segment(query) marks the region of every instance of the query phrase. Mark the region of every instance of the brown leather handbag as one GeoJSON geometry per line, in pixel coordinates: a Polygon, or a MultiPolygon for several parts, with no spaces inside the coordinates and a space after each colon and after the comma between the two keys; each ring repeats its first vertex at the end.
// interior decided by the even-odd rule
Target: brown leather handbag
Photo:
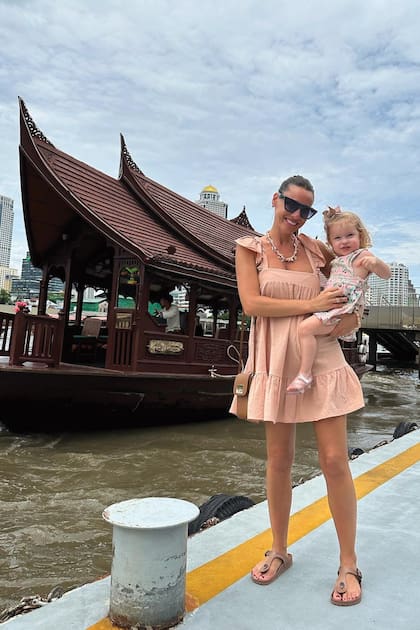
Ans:
{"type": "MultiPolygon", "coordinates": [[[[237,407],[236,416],[240,419],[248,420],[248,397],[251,384],[255,369],[256,336],[256,327],[254,317],[254,334],[253,357],[253,372],[245,372],[242,370],[237,374],[234,380],[233,392],[237,399],[237,407]]],[[[245,324],[245,319],[244,314],[242,314],[241,325],[240,340],[239,355],[240,353],[239,370],[242,367],[243,339],[245,324]]]]}

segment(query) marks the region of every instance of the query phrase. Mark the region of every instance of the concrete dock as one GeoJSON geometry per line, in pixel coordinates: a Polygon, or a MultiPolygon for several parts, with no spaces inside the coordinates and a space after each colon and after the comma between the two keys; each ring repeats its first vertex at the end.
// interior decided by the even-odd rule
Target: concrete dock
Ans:
{"type": "MultiPolygon", "coordinates": [[[[358,536],[357,549],[360,569],[363,575],[363,596],[361,604],[345,608],[331,605],[329,600],[338,567],[338,550],[335,532],[327,504],[325,483],[322,475],[294,488],[291,524],[289,534],[289,552],[293,554],[294,565],[270,585],[262,587],[253,583],[249,576],[250,569],[272,545],[266,501],[238,513],[188,539],[185,618],[175,627],[181,630],[254,630],[261,627],[282,630],[356,630],[420,630],[419,593],[420,532],[420,428],[350,461],[358,498],[358,536]]],[[[110,576],[68,592],[59,599],[31,612],[13,618],[3,623],[5,630],[117,630],[109,620],[110,576]]]]}

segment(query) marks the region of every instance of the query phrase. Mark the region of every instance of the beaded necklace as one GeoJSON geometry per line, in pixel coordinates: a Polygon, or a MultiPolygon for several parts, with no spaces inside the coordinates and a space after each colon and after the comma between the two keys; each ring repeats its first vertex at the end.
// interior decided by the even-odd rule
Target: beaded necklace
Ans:
{"type": "Polygon", "coordinates": [[[298,240],[295,234],[292,234],[292,238],[293,246],[294,250],[292,256],[288,257],[283,256],[276,246],[271,237],[269,230],[266,235],[269,242],[273,251],[280,260],[280,261],[284,263],[295,262],[297,257],[298,245],[298,240]]]}

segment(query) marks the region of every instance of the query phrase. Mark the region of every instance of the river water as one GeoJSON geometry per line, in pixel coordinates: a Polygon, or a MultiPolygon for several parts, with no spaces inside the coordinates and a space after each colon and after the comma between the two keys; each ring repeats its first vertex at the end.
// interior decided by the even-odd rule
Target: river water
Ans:
{"type": "MultiPolygon", "coordinates": [[[[0,609],[17,604],[23,596],[46,596],[57,585],[65,591],[109,573],[111,566],[112,527],[102,519],[102,511],[110,504],[132,498],[156,496],[181,498],[199,505],[215,494],[244,495],[258,502],[265,500],[265,450],[263,426],[250,424],[231,417],[209,422],[182,424],[167,427],[112,431],[100,433],[13,435],[0,427],[0,496],[1,518],[0,541],[0,609]]],[[[419,409],[420,391],[418,372],[412,369],[391,369],[379,365],[378,371],[365,374],[362,380],[366,408],[349,416],[349,448],[369,450],[384,441],[392,441],[395,428],[403,421],[420,423],[419,409]]],[[[294,482],[298,483],[319,473],[316,448],[311,424],[298,425],[296,457],[293,473],[294,482]]]]}

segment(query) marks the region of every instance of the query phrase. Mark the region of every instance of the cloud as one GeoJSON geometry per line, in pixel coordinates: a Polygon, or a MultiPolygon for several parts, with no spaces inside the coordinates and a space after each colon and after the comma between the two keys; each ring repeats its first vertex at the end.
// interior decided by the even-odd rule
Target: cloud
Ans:
{"type": "MultiPolygon", "coordinates": [[[[420,287],[418,244],[420,96],[418,31],[420,18],[416,1],[408,0],[398,5],[382,1],[342,0],[338,3],[302,1],[291,3],[276,0],[215,2],[182,0],[126,0],[123,11],[119,1],[105,0],[97,2],[39,0],[35,2],[0,2],[0,35],[2,42],[2,63],[0,67],[0,193],[15,199],[14,262],[20,267],[21,252],[26,250],[21,207],[18,156],[18,96],[22,97],[39,127],[58,148],[115,177],[119,167],[119,132],[123,133],[132,157],[148,176],[194,201],[205,184],[214,184],[229,207],[230,216],[236,216],[245,204],[252,224],[262,232],[271,226],[271,194],[288,174],[303,173],[315,183],[317,207],[338,203],[360,214],[374,235],[374,249],[380,256],[407,264],[414,284],[420,287]]],[[[319,216],[306,225],[308,234],[324,235],[319,216]]]]}

